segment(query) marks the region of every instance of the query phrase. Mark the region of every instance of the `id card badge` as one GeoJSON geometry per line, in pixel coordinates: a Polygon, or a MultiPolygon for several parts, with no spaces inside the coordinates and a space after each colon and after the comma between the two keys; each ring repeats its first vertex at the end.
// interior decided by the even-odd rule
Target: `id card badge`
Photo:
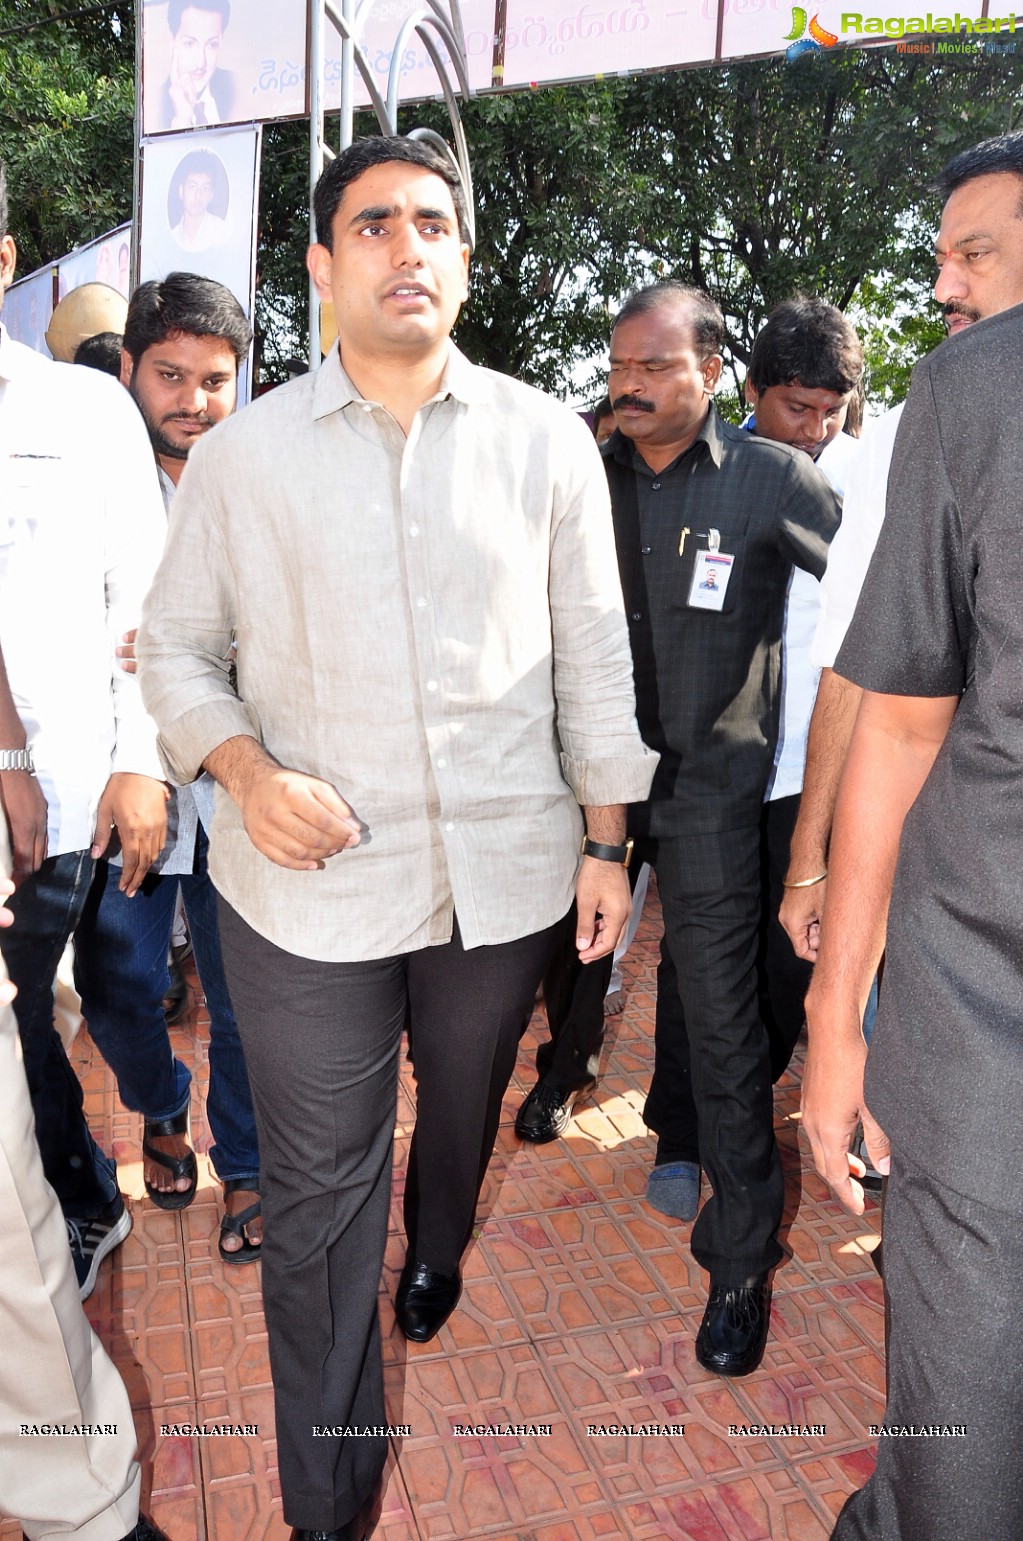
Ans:
{"type": "Polygon", "coordinates": [[[711,530],[708,535],[710,550],[697,552],[688,600],[688,607],[721,612],[726,593],[735,557],[720,551],[720,533],[716,530],[711,530]]]}

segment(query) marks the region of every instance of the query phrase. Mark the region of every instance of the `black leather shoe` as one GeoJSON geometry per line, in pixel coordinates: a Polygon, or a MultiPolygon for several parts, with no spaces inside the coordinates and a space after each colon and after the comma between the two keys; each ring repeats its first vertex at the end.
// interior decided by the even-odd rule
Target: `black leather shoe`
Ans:
{"type": "Polygon", "coordinates": [[[521,1139],[534,1143],[547,1143],[563,1135],[569,1124],[576,1099],[595,1088],[597,1081],[591,1080],[581,1087],[571,1089],[559,1082],[539,1082],[528,1095],[520,1108],[515,1121],[515,1132],[521,1139]]]}
{"type": "Polygon", "coordinates": [[[170,1541],[166,1533],[141,1513],[135,1527],[124,1537],[122,1541],[170,1541]]]}
{"type": "Polygon", "coordinates": [[[377,1524],[381,1515],[384,1483],[381,1479],[356,1516],[342,1527],[328,1530],[293,1528],[290,1541],[367,1541],[377,1524]]]}
{"type": "Polygon", "coordinates": [[[395,1299],[395,1311],[398,1324],[407,1339],[417,1343],[424,1343],[433,1339],[454,1310],[460,1297],[462,1284],[459,1276],[450,1277],[430,1269],[414,1259],[408,1259],[400,1276],[395,1299]]]}
{"type": "Polygon", "coordinates": [[[721,1376],[736,1377],[747,1375],[756,1369],[762,1358],[768,1334],[770,1310],[770,1292],[768,1273],[754,1277],[746,1287],[728,1288],[712,1283],[708,1302],[696,1341],[696,1358],[703,1368],[721,1376]]]}

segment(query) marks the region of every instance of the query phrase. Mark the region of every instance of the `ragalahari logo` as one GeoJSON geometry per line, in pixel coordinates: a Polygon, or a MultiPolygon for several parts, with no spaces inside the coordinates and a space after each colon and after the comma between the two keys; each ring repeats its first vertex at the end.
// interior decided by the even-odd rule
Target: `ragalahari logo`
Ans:
{"type": "Polygon", "coordinates": [[[818,14],[808,19],[808,12],[803,7],[796,6],[792,8],[792,22],[791,31],[783,39],[790,44],[786,51],[786,57],[791,60],[810,52],[816,52],[833,47],[839,42],[838,37],[821,26],[818,14]]]}

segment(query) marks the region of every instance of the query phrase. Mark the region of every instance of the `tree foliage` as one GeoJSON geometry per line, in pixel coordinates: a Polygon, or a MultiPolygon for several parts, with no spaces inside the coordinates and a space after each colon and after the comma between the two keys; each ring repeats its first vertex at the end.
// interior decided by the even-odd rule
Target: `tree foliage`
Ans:
{"type": "Polygon", "coordinates": [[[78,7],[49,0],[0,0],[0,157],[6,164],[10,186],[12,228],[19,246],[19,271],[23,274],[132,217],[132,187],[135,31],[134,5],[128,0],[67,20],[65,13],[78,7]]]}
{"type": "MultiPolygon", "coordinates": [[[[659,276],[677,277],[708,289],[725,311],[731,388],[738,391],[754,336],[773,305],[800,289],[848,308],[866,335],[871,396],[886,402],[902,395],[911,363],[940,336],[929,300],[936,205],[927,185],[951,153],[1022,122],[1023,59],[1012,55],[905,56],[887,48],[824,51],[791,62],[772,60],[475,98],[463,110],[476,181],[478,233],[470,300],[458,324],[457,341],[473,359],[565,395],[599,394],[611,316],[628,289],[659,276]]],[[[68,0],[0,0],[0,151],[11,172],[14,227],[22,249],[21,272],[111,228],[130,213],[135,9],[126,3],[58,23],[68,0]]],[[[307,348],[305,251],[308,236],[307,125],[281,122],[264,129],[256,322],[263,363],[270,377],[281,377],[284,358],[307,348]]],[[[435,103],[407,108],[401,128],[422,124],[449,133],[446,111],[435,103]]],[[[363,115],[356,131],[375,133],[375,122],[363,115]]]]}

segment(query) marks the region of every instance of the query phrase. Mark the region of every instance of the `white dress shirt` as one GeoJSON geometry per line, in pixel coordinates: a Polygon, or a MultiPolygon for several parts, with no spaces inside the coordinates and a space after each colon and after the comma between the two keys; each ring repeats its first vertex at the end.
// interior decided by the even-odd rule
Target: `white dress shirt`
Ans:
{"type": "MultiPolygon", "coordinates": [[[[808,729],[815,701],[820,670],[810,656],[822,604],[822,586],[827,583],[827,574],[821,582],[805,571],[794,567],[787,596],[783,634],[780,730],[772,774],[765,802],[800,794],[804,777],[808,729]]],[[[841,498],[860,453],[860,441],[841,431],[827,444],[814,463],[841,498]]],[[[831,572],[836,542],[840,540],[846,515],[843,507],[843,521],[829,549],[827,573],[831,572]]]]}
{"type": "Polygon", "coordinates": [[[232,735],[256,735],[283,764],[332,782],[367,826],[361,845],[328,860],[324,871],[300,872],[277,866],[252,846],[235,803],[218,787],[209,869],[219,891],[254,929],[287,952],[327,961],[355,961],[405,953],[449,940],[455,911],[466,947],[505,942],[553,925],[569,908],[578,865],[580,804],[607,805],[645,799],[658,758],[640,740],[606,478],[592,436],[577,415],[517,381],[471,365],[453,348],[437,396],[419,410],[407,438],[388,411],[358,395],[334,350],[319,371],[281,386],[217,427],[192,450],[176,495],[165,556],[145,608],[138,653],[144,695],[159,725],[167,769],[178,784],[193,780],[206,756],[232,735]],[[237,637],[237,695],[230,687],[226,656],[237,637]]]}
{"type": "Polygon", "coordinates": [[[139,412],[121,385],[95,370],[52,362],[13,341],[0,326],[0,640],[13,695],[48,806],[48,852],[52,856],[89,848],[93,841],[98,801],[112,772],[135,772],[163,779],[153,727],[142,706],[137,680],[122,670],[114,652],[122,634],[138,624],[142,601],[159,560],[166,526],[152,450],[139,412]]]}
{"type": "Polygon", "coordinates": [[[821,612],[813,644],[813,661],[817,668],[833,668],[856,606],[884,519],[889,471],[897,432],[903,409],[901,403],[868,427],[862,441],[862,451],[849,476],[845,495],[842,523],[831,546],[827,570],[821,585],[821,612]]]}

